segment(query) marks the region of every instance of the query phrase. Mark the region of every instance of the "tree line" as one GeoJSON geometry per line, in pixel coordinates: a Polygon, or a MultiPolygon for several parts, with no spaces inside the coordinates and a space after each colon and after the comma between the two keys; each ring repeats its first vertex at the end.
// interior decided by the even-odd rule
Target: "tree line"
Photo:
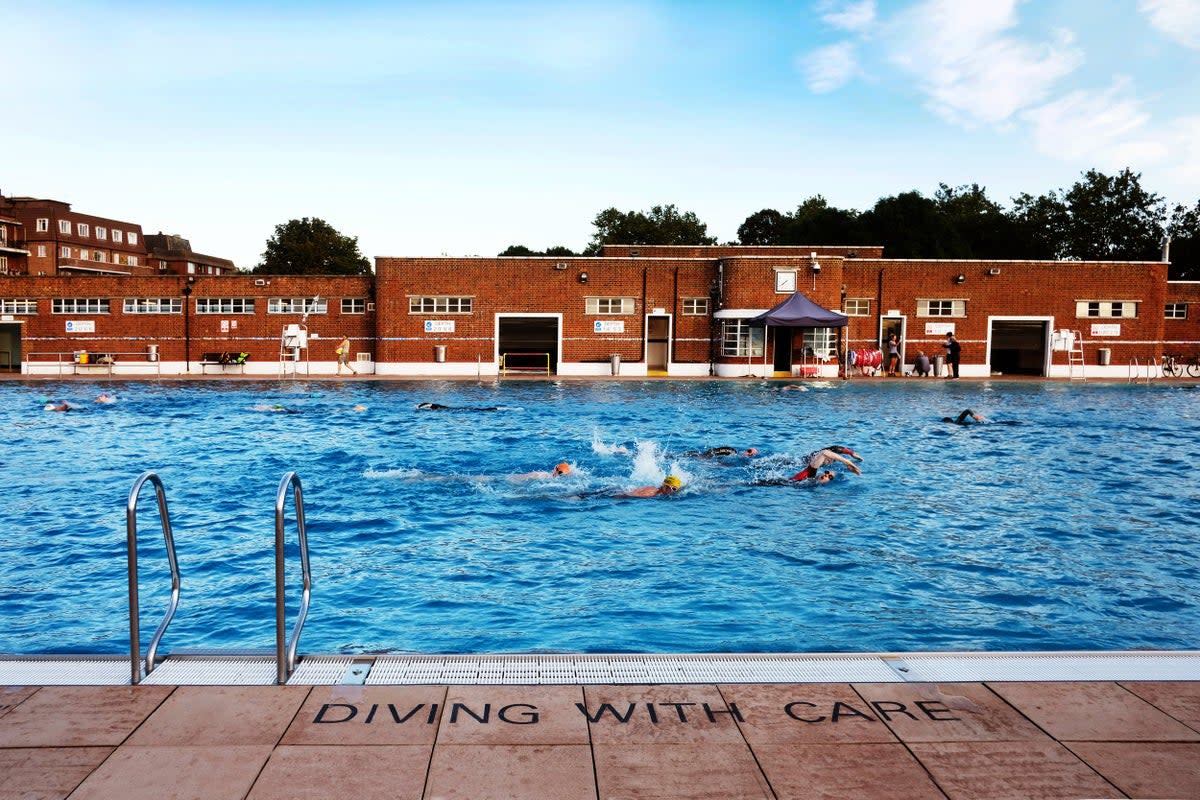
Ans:
{"type": "MultiPolygon", "coordinates": [[[[987,196],[985,187],[975,184],[952,187],[942,183],[931,198],[915,190],[881,198],[867,211],[833,207],[819,194],[802,201],[793,212],[765,208],[748,216],[737,230],[737,245],[883,245],[885,257],[996,260],[1022,259],[1159,261],[1168,240],[1171,280],[1200,280],[1200,199],[1191,207],[1179,204],[1170,207],[1164,198],[1141,187],[1141,175],[1126,168],[1113,177],[1091,169],[1070,187],[1036,195],[1021,193],[1006,207],[987,196]]],[[[682,212],[673,204],[638,211],[601,210],[592,221],[595,231],[590,242],[580,253],[561,245],[538,251],[522,245],[509,246],[499,256],[598,256],[604,244],[718,245],[694,212],[682,212]]],[[[358,252],[357,239],[343,236],[322,220],[305,218],[278,226],[254,272],[269,274],[370,274],[370,263],[358,252]]]]}

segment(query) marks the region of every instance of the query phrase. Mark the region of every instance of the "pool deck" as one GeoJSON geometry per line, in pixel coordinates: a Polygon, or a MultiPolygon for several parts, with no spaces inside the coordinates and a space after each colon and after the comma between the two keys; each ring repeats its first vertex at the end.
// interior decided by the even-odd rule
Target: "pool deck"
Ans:
{"type": "MultiPolygon", "coordinates": [[[[33,685],[0,687],[0,798],[156,799],[387,798],[407,799],[742,798],[1198,798],[1200,788],[1200,653],[1162,654],[1165,670],[1154,669],[1154,655],[1070,661],[1046,655],[1049,680],[923,680],[939,668],[912,657],[894,662],[891,680],[563,683],[479,681],[372,683],[353,669],[331,682],[289,682],[286,686],[167,683],[130,685],[33,685]],[[1185,679],[1063,680],[1065,674],[1093,675],[1100,670],[1182,675],[1185,679]]],[[[1034,657],[976,655],[964,666],[993,676],[1037,674],[1034,657]]]]}

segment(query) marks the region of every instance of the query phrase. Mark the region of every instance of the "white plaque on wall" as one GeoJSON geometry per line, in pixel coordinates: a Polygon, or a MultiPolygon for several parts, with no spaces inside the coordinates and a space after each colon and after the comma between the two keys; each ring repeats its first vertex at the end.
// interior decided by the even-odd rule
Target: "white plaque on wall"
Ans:
{"type": "Polygon", "coordinates": [[[619,334],[625,332],[625,320],[596,320],[594,323],[594,333],[612,333],[619,334]]]}
{"type": "Polygon", "coordinates": [[[424,331],[427,333],[455,333],[455,320],[426,320],[424,323],[424,331]]]}
{"type": "Polygon", "coordinates": [[[1091,337],[1116,337],[1121,335],[1121,326],[1119,323],[1115,324],[1109,323],[1094,323],[1091,327],[1091,337]]]}
{"type": "Polygon", "coordinates": [[[65,329],[66,333],[95,333],[95,320],[82,320],[78,321],[68,320],[65,323],[65,329]]]}

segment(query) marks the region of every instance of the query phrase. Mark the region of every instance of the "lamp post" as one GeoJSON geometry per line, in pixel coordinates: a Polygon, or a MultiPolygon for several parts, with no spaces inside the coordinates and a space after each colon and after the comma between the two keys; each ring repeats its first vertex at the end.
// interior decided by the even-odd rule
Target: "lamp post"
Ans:
{"type": "Polygon", "coordinates": [[[190,297],[193,290],[189,279],[189,283],[182,288],[183,300],[184,326],[185,350],[185,373],[190,373],[190,297]]]}

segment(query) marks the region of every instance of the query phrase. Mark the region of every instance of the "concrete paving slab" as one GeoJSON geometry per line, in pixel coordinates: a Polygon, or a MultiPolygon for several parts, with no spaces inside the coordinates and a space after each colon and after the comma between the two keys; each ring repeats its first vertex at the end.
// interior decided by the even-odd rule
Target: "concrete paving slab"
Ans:
{"type": "Polygon", "coordinates": [[[63,800],[110,755],[112,747],[70,747],[66,748],[22,748],[0,749],[0,800],[63,800]]]}
{"type": "Polygon", "coordinates": [[[900,740],[907,742],[992,741],[1013,741],[1045,739],[1046,735],[985,685],[978,683],[947,683],[943,684],[856,684],[854,688],[900,740]]]}
{"type": "Polygon", "coordinates": [[[40,747],[115,746],[121,744],[170,694],[174,687],[53,686],[43,687],[0,718],[0,747],[40,747]]]}
{"type": "Polygon", "coordinates": [[[772,798],[773,794],[765,777],[745,744],[730,744],[708,741],[694,744],[620,744],[598,743],[593,745],[596,777],[600,798],[620,798],[624,800],[715,800],[772,798]]]}
{"type": "Polygon", "coordinates": [[[1136,681],[1134,682],[1121,682],[1122,686],[1142,699],[1158,708],[1195,731],[1200,732],[1200,682],[1158,682],[1136,681]]]}
{"type": "Polygon", "coordinates": [[[776,744],[755,746],[754,753],[771,786],[779,800],[843,800],[847,798],[870,798],[874,800],[944,800],[945,796],[922,765],[903,744],[895,743],[852,743],[788,745],[776,744]]]}
{"type": "Polygon", "coordinates": [[[589,744],[588,720],[579,707],[584,701],[583,689],[578,686],[454,686],[449,689],[437,740],[437,746],[462,744],[531,745],[589,744]]]}
{"type": "Polygon", "coordinates": [[[333,798],[388,798],[392,800],[421,800],[430,758],[430,748],[426,746],[389,745],[381,746],[284,746],[276,748],[250,791],[247,800],[329,800],[333,798]]]}
{"type": "Polygon", "coordinates": [[[1115,786],[1131,797],[1148,798],[1200,798],[1200,743],[1153,742],[1065,742],[1065,746],[1115,786]]]}
{"type": "Polygon", "coordinates": [[[309,692],[309,687],[180,686],[145,721],[128,740],[130,745],[153,746],[276,744],[293,720],[309,692]]]}
{"type": "Polygon", "coordinates": [[[292,745],[424,745],[431,748],[436,737],[447,692],[446,686],[333,686],[329,687],[313,687],[307,699],[283,738],[282,743],[292,745]]]}
{"type": "Polygon", "coordinates": [[[848,684],[741,684],[720,686],[720,691],[728,706],[739,711],[738,726],[745,738],[756,751],[763,745],[818,743],[897,743],[897,738],[876,715],[870,705],[848,684]]]}
{"type": "Polygon", "coordinates": [[[743,738],[734,720],[734,712],[729,708],[715,685],[686,685],[622,686],[584,686],[592,743],[654,744],[743,743],[743,738]]]}
{"type": "Polygon", "coordinates": [[[586,744],[562,745],[443,745],[439,743],[434,752],[424,797],[445,800],[593,800],[597,797],[590,747],[586,744]]]}
{"type": "Polygon", "coordinates": [[[1060,741],[1200,741],[1200,734],[1116,683],[1102,682],[1090,683],[1012,683],[996,684],[992,688],[1036,724],[1060,741]]]}
{"type": "Polygon", "coordinates": [[[119,748],[71,794],[71,800],[169,800],[173,798],[193,800],[226,800],[245,797],[271,754],[273,747],[266,745],[244,746],[233,745],[224,747],[149,747],[127,746],[119,748]]]}
{"type": "Polygon", "coordinates": [[[1081,798],[1121,798],[1123,794],[1058,742],[1047,739],[1039,741],[990,741],[920,742],[909,745],[912,751],[951,800],[1077,800],[1081,798]]]}

